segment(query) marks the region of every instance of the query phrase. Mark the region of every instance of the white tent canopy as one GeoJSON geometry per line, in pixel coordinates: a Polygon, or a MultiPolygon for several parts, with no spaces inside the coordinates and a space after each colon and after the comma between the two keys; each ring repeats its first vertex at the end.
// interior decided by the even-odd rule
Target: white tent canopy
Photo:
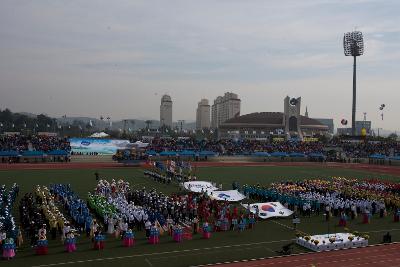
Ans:
{"type": "Polygon", "coordinates": [[[144,148],[148,146],[149,144],[150,143],[146,143],[139,141],[135,141],[137,142],[133,143],[134,145],[140,148],[144,148]]]}
{"type": "Polygon", "coordinates": [[[107,133],[103,132],[97,132],[99,133],[94,133],[88,137],[95,138],[100,138],[109,137],[109,135],[107,133]]]}

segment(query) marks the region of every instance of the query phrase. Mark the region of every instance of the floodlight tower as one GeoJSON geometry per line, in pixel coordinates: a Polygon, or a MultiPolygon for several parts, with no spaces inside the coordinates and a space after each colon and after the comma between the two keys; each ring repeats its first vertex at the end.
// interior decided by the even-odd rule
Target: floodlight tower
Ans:
{"type": "Polygon", "coordinates": [[[358,31],[354,31],[352,32],[348,32],[344,34],[343,44],[344,48],[344,52],[345,56],[353,56],[354,60],[353,69],[353,91],[352,112],[352,135],[355,136],[356,134],[355,119],[356,121],[356,57],[359,56],[363,55],[364,49],[364,45],[362,32],[358,31]]]}

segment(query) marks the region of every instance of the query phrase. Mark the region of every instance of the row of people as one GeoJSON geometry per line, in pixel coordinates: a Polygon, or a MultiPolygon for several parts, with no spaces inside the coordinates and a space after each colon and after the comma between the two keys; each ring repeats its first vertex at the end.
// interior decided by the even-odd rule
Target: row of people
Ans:
{"type": "Polygon", "coordinates": [[[86,202],[79,198],[78,195],[73,192],[69,184],[50,184],[50,190],[51,194],[55,196],[55,198],[59,203],[63,205],[64,209],[69,212],[69,215],[72,219],[76,227],[89,234],[91,224],[93,219],[86,202]]]}
{"type": "Polygon", "coordinates": [[[373,182],[366,180],[362,180],[338,178],[333,178],[325,180],[315,179],[293,182],[272,183],[269,187],[261,187],[260,185],[252,186],[246,185],[242,187],[243,193],[249,197],[257,199],[260,201],[279,201],[289,208],[300,212],[301,214],[310,216],[312,212],[319,213],[324,212],[328,219],[331,213],[334,216],[346,216],[346,218],[356,218],[358,214],[368,215],[369,219],[375,214],[379,214],[379,217],[384,217],[387,213],[387,208],[391,209],[395,214],[399,208],[397,204],[399,194],[391,192],[388,184],[373,182]]]}
{"type": "Polygon", "coordinates": [[[19,186],[15,183],[7,190],[5,185],[0,186],[0,231],[7,233],[9,237],[16,238],[18,233],[18,228],[16,224],[15,219],[12,212],[14,204],[19,192],[19,186]]]}
{"type": "Polygon", "coordinates": [[[352,142],[339,138],[335,138],[325,143],[321,142],[284,141],[280,142],[273,142],[265,140],[197,140],[193,138],[181,139],[172,139],[154,138],[146,149],[157,152],[168,151],[178,151],[189,150],[196,151],[207,150],[226,155],[245,154],[253,153],[257,151],[272,152],[276,151],[289,153],[293,152],[309,154],[310,153],[325,153],[325,148],[332,147],[336,147],[341,148],[347,157],[367,157],[372,154],[383,154],[388,156],[392,154],[400,154],[400,143],[395,141],[368,141],[352,142]]]}

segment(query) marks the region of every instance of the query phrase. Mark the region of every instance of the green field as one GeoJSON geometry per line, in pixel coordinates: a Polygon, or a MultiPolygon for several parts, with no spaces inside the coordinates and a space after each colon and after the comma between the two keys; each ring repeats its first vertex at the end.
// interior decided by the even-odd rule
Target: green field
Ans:
{"type": "MultiPolygon", "coordinates": [[[[234,232],[227,232],[215,233],[210,240],[202,240],[199,235],[190,241],[185,241],[181,244],[174,243],[169,236],[162,236],[158,245],[148,245],[144,237],[144,233],[136,233],[136,246],[132,248],[123,248],[120,241],[108,236],[105,251],[93,251],[89,239],[85,237],[79,237],[78,249],[76,253],[68,254],[63,252],[63,247],[60,240],[49,242],[49,256],[35,256],[32,248],[27,246],[28,240],[25,241],[25,246],[18,250],[16,258],[6,263],[0,262],[1,266],[128,266],[186,266],[220,262],[254,258],[276,256],[276,250],[280,250],[283,245],[290,243],[294,236],[294,232],[291,228],[291,219],[275,219],[257,223],[254,230],[247,230],[242,233],[234,232]]],[[[258,167],[222,167],[198,168],[198,178],[217,182],[223,184],[224,189],[231,189],[232,181],[237,181],[241,184],[267,184],[276,181],[310,178],[323,178],[335,176],[358,178],[377,178],[400,181],[400,177],[391,176],[346,169],[326,168],[327,167],[278,167],[274,166],[258,167]]],[[[69,183],[74,191],[84,198],[95,186],[94,170],[14,170],[12,171],[0,171],[0,184],[10,185],[15,182],[20,185],[20,196],[27,192],[31,192],[36,184],[45,185],[52,183],[69,183]]],[[[143,170],[137,168],[99,169],[100,176],[107,178],[122,179],[129,181],[132,186],[139,188],[155,188],[168,194],[179,190],[177,185],[165,185],[154,182],[150,179],[143,177],[143,170]]],[[[351,223],[349,228],[363,232],[370,232],[370,244],[381,242],[383,234],[390,230],[393,241],[400,241],[400,225],[392,222],[392,216],[383,219],[373,218],[371,224],[367,225],[360,224],[361,218],[351,223]]],[[[331,232],[339,231],[336,219],[332,220],[328,226],[322,215],[309,218],[301,218],[301,223],[298,228],[303,231],[311,234],[326,233],[329,227],[331,232]]],[[[302,248],[296,247],[294,252],[306,252],[302,248]]]]}

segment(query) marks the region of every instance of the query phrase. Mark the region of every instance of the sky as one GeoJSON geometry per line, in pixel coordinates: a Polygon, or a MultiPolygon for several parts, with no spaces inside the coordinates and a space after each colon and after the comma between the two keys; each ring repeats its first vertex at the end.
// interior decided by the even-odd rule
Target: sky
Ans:
{"type": "Polygon", "coordinates": [[[241,99],[241,114],[269,111],[283,111],[284,96],[302,97],[302,112],[308,107],[310,117],[335,118],[335,126],[340,126],[340,119],[351,120],[352,82],[352,58],[343,56],[343,33],[359,29],[364,34],[365,54],[357,59],[357,119],[362,120],[365,111],[374,128],[400,130],[398,115],[400,111],[399,73],[400,69],[400,0],[304,0],[300,1],[228,0],[177,1],[173,0],[63,0],[0,0],[0,109],[8,108],[16,112],[44,113],[53,116],[109,116],[114,120],[126,118],[141,118],[158,119],[161,95],[168,93],[173,101],[173,120],[195,121],[195,110],[200,99],[207,98],[211,102],[219,95],[229,92],[237,93],[241,99]],[[383,121],[380,115],[379,106],[386,103],[383,121]]]}

